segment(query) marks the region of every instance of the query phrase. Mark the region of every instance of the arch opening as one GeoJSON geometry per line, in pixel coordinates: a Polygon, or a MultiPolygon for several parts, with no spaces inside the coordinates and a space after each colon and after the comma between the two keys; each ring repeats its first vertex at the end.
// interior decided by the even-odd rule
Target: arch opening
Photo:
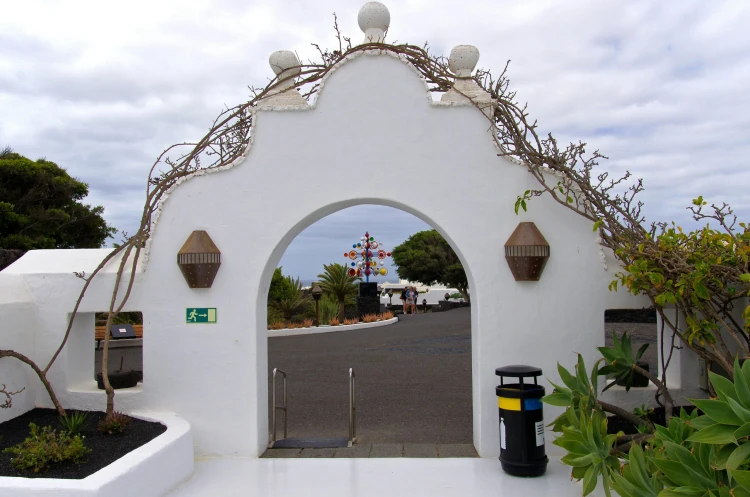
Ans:
{"type": "MultiPolygon", "coordinates": [[[[315,326],[289,330],[290,325],[279,326],[269,296],[272,280],[278,282],[280,265],[282,275],[300,279],[301,295],[307,296],[324,269],[319,260],[310,264],[287,265],[293,258],[284,255],[311,232],[314,240],[316,227],[327,222],[324,231],[337,223],[335,236],[325,244],[328,262],[346,263],[348,268],[356,267],[342,255],[368,231],[390,251],[418,231],[435,230],[443,237],[463,266],[469,289],[474,288],[472,273],[458,245],[434,219],[412,206],[386,199],[354,199],[325,206],[304,217],[290,229],[277,244],[263,271],[256,305],[258,338],[258,441],[268,439],[271,446],[290,447],[283,443],[283,410],[277,409],[277,435],[273,438],[273,372],[276,367],[288,375],[288,439],[326,440],[347,438],[349,423],[348,368],[354,368],[356,379],[356,442],[352,449],[341,449],[367,458],[373,449],[397,451],[400,446],[407,457],[416,446],[433,445],[436,458],[440,452],[476,456],[474,445],[477,430],[475,398],[477,359],[474,346],[476,308],[456,295],[447,302],[443,294],[457,291],[439,283],[431,285],[413,283],[422,296],[417,296],[416,315],[402,305],[399,289],[407,283],[400,280],[395,264],[380,264],[389,274],[370,279],[380,285],[377,301],[382,312],[398,314],[394,320],[378,322],[372,326],[357,324],[334,330],[328,315],[323,316],[323,330],[315,326]],[[344,216],[365,206],[391,214],[394,223],[408,222],[400,237],[390,230],[383,234],[371,226],[383,226],[383,222],[352,221],[340,223],[344,216]],[[386,292],[388,287],[397,291],[389,298],[386,292]]],[[[362,314],[354,294],[345,308],[350,315],[362,314]]],[[[276,406],[283,405],[282,377],[278,374],[276,406]]],[[[298,313],[296,321],[314,321],[314,313],[298,313]]],[[[270,449],[265,457],[274,457],[270,449]]]]}

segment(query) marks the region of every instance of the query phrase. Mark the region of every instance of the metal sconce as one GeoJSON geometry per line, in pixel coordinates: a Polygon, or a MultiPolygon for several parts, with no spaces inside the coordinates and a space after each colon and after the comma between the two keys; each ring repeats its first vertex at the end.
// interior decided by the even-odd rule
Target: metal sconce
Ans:
{"type": "Polygon", "coordinates": [[[533,222],[521,222],[511,235],[505,245],[505,258],[516,281],[538,281],[550,255],[550,246],[533,222]]]}
{"type": "Polygon", "coordinates": [[[177,263],[187,283],[190,288],[210,288],[218,271],[221,264],[220,259],[220,252],[206,231],[200,230],[192,232],[180,250],[177,255],[177,263]]]}

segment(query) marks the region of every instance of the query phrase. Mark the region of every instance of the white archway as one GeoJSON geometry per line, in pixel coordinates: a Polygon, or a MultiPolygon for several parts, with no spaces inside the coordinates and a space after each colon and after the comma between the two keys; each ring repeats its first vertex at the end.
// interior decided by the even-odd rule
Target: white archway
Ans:
{"type": "MultiPolygon", "coordinates": [[[[618,266],[601,248],[589,222],[544,196],[533,200],[529,212],[513,213],[517,196],[538,185],[524,166],[499,157],[484,115],[466,102],[433,102],[416,70],[402,59],[374,50],[344,60],[327,75],[314,107],[275,105],[273,99],[254,109],[252,141],[239,159],[223,169],[199,171],[179,181],[161,202],[126,310],[142,310],[147,331],[143,344],[144,385],[138,390],[117,395],[119,408],[130,411],[142,409],[176,412],[192,424],[196,454],[259,457],[267,443],[267,342],[265,302],[272,272],[290,241],[305,227],[324,216],[348,206],[370,203],[392,206],[414,214],[438,229],[455,249],[467,271],[472,291],[472,376],[474,443],[480,456],[493,457],[499,454],[495,367],[521,363],[540,367],[552,378],[558,361],[568,363],[578,351],[592,364],[603,341],[603,313],[606,308],[639,307],[642,302],[623,292],[610,293],[606,290],[618,266]],[[504,258],[503,246],[519,222],[533,221],[551,245],[551,255],[539,282],[515,282],[504,258]],[[176,262],[178,251],[194,230],[206,230],[221,252],[221,267],[210,289],[189,289],[176,262]],[[348,181],[355,170],[374,171],[381,177],[400,179],[379,192],[370,183],[348,181]],[[216,324],[186,323],[186,308],[218,308],[216,324]]],[[[107,253],[106,249],[31,253],[3,272],[4,285],[29,293],[22,304],[7,305],[8,323],[33,323],[34,333],[16,333],[20,349],[44,358],[58,345],[82,283],[72,271],[91,271],[107,253]]],[[[79,358],[94,336],[84,319],[76,325],[69,345],[73,351],[58,358],[51,376],[62,403],[77,409],[102,405],[104,394],[88,379],[92,366],[79,358]]],[[[108,308],[118,263],[115,259],[94,281],[78,311],[85,314],[108,308]]],[[[22,405],[46,405],[42,389],[29,387],[22,405]]],[[[548,419],[557,413],[546,409],[548,419]]]]}
{"type": "MultiPolygon", "coordinates": [[[[259,427],[265,417],[266,423],[266,432],[268,427],[268,386],[267,313],[268,292],[272,276],[284,253],[295,238],[308,227],[320,220],[338,211],[358,205],[381,205],[395,208],[413,215],[436,229],[450,245],[463,265],[469,284],[469,288],[473,289],[474,282],[471,270],[460,249],[443,228],[428,216],[401,202],[376,198],[354,199],[324,206],[313,212],[295,224],[279,242],[271,255],[261,277],[256,304],[257,321],[256,328],[260,336],[265,332],[265,340],[259,339],[259,348],[262,340],[266,348],[258,351],[258,375],[259,381],[257,399],[259,427]]],[[[474,364],[475,350],[475,336],[478,331],[474,324],[480,308],[472,303],[471,311],[472,377],[472,384],[473,442],[476,446],[479,440],[476,415],[479,411],[475,386],[476,380],[474,373],[478,366],[474,364]]],[[[263,433],[259,433],[260,439],[263,433]]]]}

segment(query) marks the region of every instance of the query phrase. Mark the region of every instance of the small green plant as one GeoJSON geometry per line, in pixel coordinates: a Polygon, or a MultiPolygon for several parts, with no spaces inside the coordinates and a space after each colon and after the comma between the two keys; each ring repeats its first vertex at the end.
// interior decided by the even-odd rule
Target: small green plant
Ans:
{"type": "Polygon", "coordinates": [[[59,417],[59,421],[65,431],[71,435],[78,435],[87,424],[88,422],[88,412],[70,412],[63,416],[59,417]]]}
{"type": "Polygon", "coordinates": [[[618,435],[613,434],[607,435],[607,421],[603,411],[597,410],[581,409],[577,411],[569,407],[565,414],[569,423],[563,429],[563,434],[554,439],[553,443],[569,452],[561,459],[563,463],[572,466],[571,477],[578,480],[583,480],[583,496],[593,493],[601,476],[602,486],[606,496],[611,496],[609,483],[613,475],[619,471],[620,465],[618,460],[613,451],[618,435]]]}
{"type": "MultiPolygon", "coordinates": [[[[625,332],[619,341],[616,332],[613,336],[613,347],[598,347],[598,349],[605,359],[607,364],[600,369],[598,375],[613,375],[616,381],[620,381],[625,383],[626,391],[629,391],[633,382],[634,367],[641,358],[643,354],[648,347],[648,343],[643,344],[634,356],[632,348],[632,342],[629,333],[625,332]]],[[[612,382],[603,389],[604,392],[616,384],[612,382]]]]}
{"type": "Polygon", "coordinates": [[[132,420],[130,417],[120,412],[116,411],[99,422],[98,429],[102,433],[110,435],[123,433],[132,420]]]}
{"type": "Polygon", "coordinates": [[[650,416],[654,413],[654,409],[646,407],[643,403],[641,407],[635,407],[633,410],[634,415],[644,420],[648,420],[650,416]]]}
{"type": "Polygon", "coordinates": [[[20,470],[31,470],[36,473],[46,469],[49,465],[66,461],[71,461],[77,464],[84,462],[91,450],[85,447],[82,436],[78,435],[72,436],[64,431],[58,432],[48,425],[40,431],[34,423],[30,423],[30,436],[18,445],[4,449],[4,453],[9,453],[14,457],[10,460],[14,467],[20,470]]]}

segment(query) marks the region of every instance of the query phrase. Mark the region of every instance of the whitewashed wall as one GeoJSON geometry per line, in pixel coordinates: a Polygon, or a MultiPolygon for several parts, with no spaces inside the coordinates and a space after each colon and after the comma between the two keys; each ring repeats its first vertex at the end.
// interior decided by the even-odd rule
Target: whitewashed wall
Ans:
{"type": "MultiPolygon", "coordinates": [[[[314,109],[298,111],[259,111],[252,144],[245,160],[228,170],[194,177],[175,188],[163,205],[129,309],[144,311],[144,386],[116,394],[118,408],[172,410],[192,424],[197,454],[257,456],[264,451],[268,437],[266,303],[271,276],[287,246],[303,229],[331,213],[358,204],[380,204],[402,209],[433,225],[452,245],[465,267],[472,292],[472,340],[474,440],[480,455],[493,458],[499,451],[495,367],[520,363],[542,367],[549,378],[556,378],[556,362],[572,364],[575,352],[582,352],[593,365],[597,345],[603,344],[604,308],[642,307],[645,303],[626,294],[607,292],[615,261],[605,259],[588,222],[545,198],[533,199],[527,213],[516,216],[512,208],[518,194],[536,185],[524,168],[498,157],[484,116],[474,108],[434,105],[412,67],[392,57],[363,55],[344,64],[327,79],[314,109]],[[503,245],[520,221],[534,221],[551,245],[551,257],[540,282],[515,283],[504,259],[503,245]],[[222,253],[222,265],[211,289],[188,289],[176,263],[176,253],[193,230],[206,230],[222,253]],[[186,307],[217,307],[218,324],[185,324],[186,307]],[[354,180],[359,171],[369,171],[376,177],[401,178],[385,187],[354,180]]],[[[27,255],[0,275],[23,274],[38,315],[35,356],[45,358],[56,345],[82,282],[63,270],[34,270],[34,259],[64,257],[59,252],[27,255]]],[[[103,407],[103,395],[85,378],[93,359],[93,344],[86,345],[93,328],[91,317],[83,316],[75,331],[77,340],[56,366],[56,384],[64,390],[61,396],[69,407],[103,407]]],[[[112,266],[81,308],[88,313],[107,308],[112,280],[112,266]]],[[[77,265],[91,267],[96,257],[91,253],[77,265]]],[[[59,264],[67,271],[84,269],[69,261],[59,264]]],[[[0,319],[14,312],[0,306],[0,319]]],[[[49,404],[37,391],[37,405],[49,404]]]]}

